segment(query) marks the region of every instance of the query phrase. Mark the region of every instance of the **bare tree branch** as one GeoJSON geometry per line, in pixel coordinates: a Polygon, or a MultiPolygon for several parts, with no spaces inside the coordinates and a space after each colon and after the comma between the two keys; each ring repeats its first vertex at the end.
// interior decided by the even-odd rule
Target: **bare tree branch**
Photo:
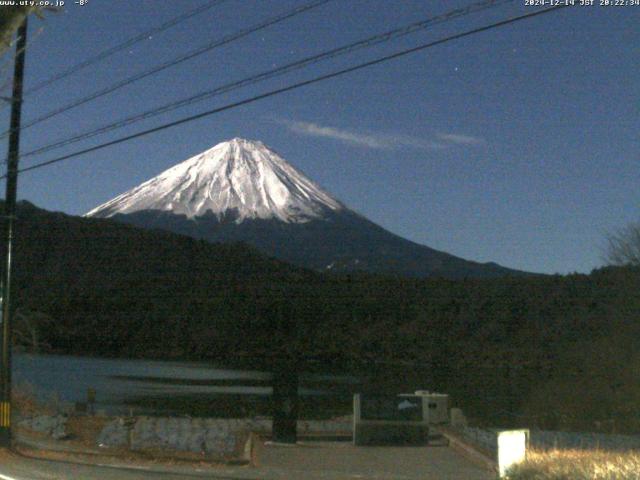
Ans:
{"type": "Polygon", "coordinates": [[[627,265],[640,266],[640,223],[633,223],[609,235],[607,239],[608,244],[605,255],[605,261],[611,265],[627,265]]]}

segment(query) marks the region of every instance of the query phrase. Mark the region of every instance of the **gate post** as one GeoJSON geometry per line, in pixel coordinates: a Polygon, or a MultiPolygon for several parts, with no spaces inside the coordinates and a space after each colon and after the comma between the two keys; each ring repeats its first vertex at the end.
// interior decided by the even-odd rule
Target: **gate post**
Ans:
{"type": "Polygon", "coordinates": [[[273,393],[272,397],[273,415],[272,437],[274,442],[295,444],[297,440],[297,424],[299,409],[299,399],[298,392],[299,382],[297,366],[293,361],[276,361],[273,372],[273,393]]]}

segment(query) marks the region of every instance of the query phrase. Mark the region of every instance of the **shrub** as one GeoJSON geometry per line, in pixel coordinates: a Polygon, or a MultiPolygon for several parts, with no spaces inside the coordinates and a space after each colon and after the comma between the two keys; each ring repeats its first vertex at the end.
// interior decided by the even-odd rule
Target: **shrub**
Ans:
{"type": "Polygon", "coordinates": [[[640,452],[631,451],[627,452],[590,451],[572,450],[556,450],[547,452],[537,451],[529,451],[525,462],[511,468],[508,473],[508,478],[514,480],[633,480],[640,480],[640,452]]]}
{"type": "Polygon", "coordinates": [[[40,415],[56,415],[62,413],[68,413],[70,406],[60,400],[56,393],[51,394],[48,398],[43,398],[37,394],[36,389],[29,382],[22,382],[12,386],[12,403],[14,412],[23,417],[32,417],[40,415]]]}

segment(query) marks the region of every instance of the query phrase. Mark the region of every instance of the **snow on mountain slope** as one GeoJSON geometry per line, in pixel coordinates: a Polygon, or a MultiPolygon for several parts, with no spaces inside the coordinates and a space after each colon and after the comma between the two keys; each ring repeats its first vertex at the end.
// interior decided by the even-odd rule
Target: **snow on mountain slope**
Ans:
{"type": "Polygon", "coordinates": [[[277,219],[289,223],[304,223],[315,218],[321,218],[325,212],[344,210],[344,206],[261,142],[236,138],[222,143],[167,170],[155,177],[88,212],[85,216],[106,217],[146,210],[160,210],[193,218],[201,216],[210,211],[219,218],[231,212],[236,213],[235,222],[240,223],[245,219],[277,219]]]}

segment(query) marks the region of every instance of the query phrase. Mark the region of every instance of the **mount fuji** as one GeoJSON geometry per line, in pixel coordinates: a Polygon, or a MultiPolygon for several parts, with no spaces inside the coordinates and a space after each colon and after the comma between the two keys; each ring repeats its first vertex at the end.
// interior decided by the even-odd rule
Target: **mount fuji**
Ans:
{"type": "Polygon", "coordinates": [[[520,275],[524,273],[491,263],[476,263],[409,241],[391,233],[348,208],[296,169],[262,142],[236,138],[220,144],[175,166],[88,212],[85,216],[109,218],[146,228],[161,229],[213,242],[245,242],[267,254],[294,264],[322,271],[363,271],[419,277],[438,276],[453,278],[520,275]]]}

